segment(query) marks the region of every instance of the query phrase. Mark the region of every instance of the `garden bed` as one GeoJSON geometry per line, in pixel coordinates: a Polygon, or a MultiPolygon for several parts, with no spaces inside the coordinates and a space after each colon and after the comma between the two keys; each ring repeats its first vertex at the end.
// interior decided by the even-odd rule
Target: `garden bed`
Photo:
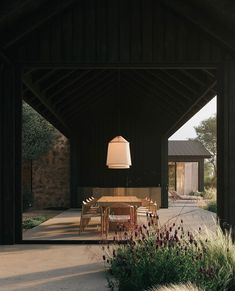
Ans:
{"type": "Polygon", "coordinates": [[[110,275],[109,280],[109,285],[111,290],[133,290],[138,291],[147,289],[157,285],[156,290],[160,286],[168,284],[183,284],[192,283],[201,290],[216,291],[231,291],[235,290],[235,247],[232,242],[230,234],[224,234],[218,226],[215,232],[210,231],[203,227],[198,229],[196,233],[185,231],[182,219],[179,225],[173,223],[164,226],[158,229],[156,222],[150,219],[147,225],[137,226],[132,232],[128,232],[123,229],[117,232],[117,238],[122,237],[122,241],[114,239],[116,243],[113,245],[103,247],[105,253],[103,257],[106,267],[110,275]]]}
{"type": "Polygon", "coordinates": [[[22,225],[24,231],[30,229],[39,225],[49,219],[57,215],[63,211],[59,210],[31,210],[23,213],[22,225]]]}

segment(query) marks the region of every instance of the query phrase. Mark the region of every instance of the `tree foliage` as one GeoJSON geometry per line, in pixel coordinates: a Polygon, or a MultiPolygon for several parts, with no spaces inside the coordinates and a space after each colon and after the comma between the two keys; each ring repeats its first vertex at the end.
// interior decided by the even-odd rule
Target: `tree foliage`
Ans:
{"type": "Polygon", "coordinates": [[[202,121],[199,126],[195,127],[194,126],[197,135],[198,136],[194,139],[200,141],[204,146],[211,154],[212,156],[209,160],[209,161],[213,167],[214,171],[214,175],[216,175],[216,157],[217,151],[216,147],[217,143],[216,124],[216,116],[212,116],[212,117],[202,121]]]}
{"type": "Polygon", "coordinates": [[[23,159],[33,160],[37,158],[48,151],[50,147],[54,142],[57,135],[57,132],[53,126],[49,123],[40,115],[33,109],[29,105],[24,102],[23,104],[22,121],[22,155],[23,159]]]}

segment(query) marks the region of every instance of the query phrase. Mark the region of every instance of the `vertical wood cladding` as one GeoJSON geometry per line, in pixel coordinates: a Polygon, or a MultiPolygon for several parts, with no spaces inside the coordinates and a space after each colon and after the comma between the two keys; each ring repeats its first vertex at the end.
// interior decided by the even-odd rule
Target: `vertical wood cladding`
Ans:
{"type": "Polygon", "coordinates": [[[21,224],[21,201],[20,197],[21,187],[21,100],[19,83],[20,79],[15,69],[12,65],[5,63],[0,63],[0,98],[1,102],[0,111],[0,116],[1,120],[0,125],[0,141],[1,139],[0,147],[0,244],[10,244],[15,243],[16,240],[20,238],[21,230],[19,227],[21,224]],[[16,224],[18,227],[18,231],[16,234],[16,224]]]}
{"type": "Polygon", "coordinates": [[[51,19],[42,26],[24,38],[24,42],[16,47],[19,61],[31,62],[32,61],[76,63],[159,63],[206,62],[216,62],[220,60],[221,56],[221,50],[217,42],[183,17],[178,15],[163,5],[159,1],[149,0],[79,0],[73,5],[51,19]]]}
{"type": "Polygon", "coordinates": [[[78,133],[76,142],[77,146],[75,150],[74,156],[77,161],[78,170],[75,179],[78,186],[87,187],[85,186],[96,187],[137,187],[158,186],[161,182],[161,136],[164,129],[159,127],[159,123],[154,115],[147,118],[146,113],[134,113],[128,106],[129,110],[121,112],[121,125],[118,131],[117,124],[116,111],[106,112],[106,114],[99,113],[89,122],[84,115],[83,125],[80,124],[80,128],[76,129],[78,133]],[[106,158],[108,142],[117,135],[123,135],[130,143],[132,162],[133,166],[129,169],[125,170],[111,170],[106,167],[106,158]]]}
{"type": "Polygon", "coordinates": [[[235,237],[235,214],[234,210],[235,204],[235,181],[234,177],[235,169],[235,114],[234,115],[235,107],[235,84],[234,80],[235,72],[235,62],[233,58],[227,56],[224,66],[221,67],[218,73],[218,78],[219,82],[218,87],[218,111],[217,115],[218,133],[217,143],[218,161],[217,182],[218,184],[217,189],[218,215],[221,221],[221,225],[227,227],[233,226],[234,239],[235,237]]]}

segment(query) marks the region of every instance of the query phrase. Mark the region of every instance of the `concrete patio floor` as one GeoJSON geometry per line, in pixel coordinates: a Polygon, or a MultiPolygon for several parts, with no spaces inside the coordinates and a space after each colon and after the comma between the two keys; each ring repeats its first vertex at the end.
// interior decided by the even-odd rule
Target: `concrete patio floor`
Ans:
{"type": "MultiPolygon", "coordinates": [[[[108,290],[106,276],[102,258],[103,253],[100,245],[42,245],[38,244],[34,245],[28,244],[26,245],[0,246],[0,291],[4,290],[11,291],[55,291],[59,290],[84,291],[103,291],[108,290]]],[[[207,211],[197,207],[195,202],[190,202],[178,201],[167,209],[163,209],[159,210],[160,221],[161,225],[168,221],[177,223],[178,220],[183,219],[185,228],[196,229],[200,226],[206,225],[208,227],[213,229],[215,225],[215,215],[207,211]]],[[[61,216],[54,219],[61,219],[61,216]]]]}
{"type": "MultiPolygon", "coordinates": [[[[100,240],[106,238],[101,236],[100,229],[100,220],[96,218],[92,219],[85,231],[79,234],[80,210],[76,209],[69,209],[44,222],[40,225],[24,232],[23,237],[24,240],[100,240]]],[[[167,222],[179,222],[183,219],[185,229],[194,230],[204,225],[210,228],[214,227],[215,223],[215,214],[207,211],[201,208],[197,207],[197,201],[179,200],[170,204],[169,208],[158,210],[160,225],[164,225],[167,222]]],[[[138,216],[138,224],[140,225],[146,223],[146,217],[145,216],[138,216]]],[[[110,232],[109,235],[109,239],[113,238],[114,233],[110,232]]]]}
{"type": "Polygon", "coordinates": [[[102,260],[102,253],[101,246],[69,245],[17,245],[13,246],[0,246],[0,291],[55,291],[59,290],[80,291],[103,291],[108,290],[104,267],[102,260]]]}

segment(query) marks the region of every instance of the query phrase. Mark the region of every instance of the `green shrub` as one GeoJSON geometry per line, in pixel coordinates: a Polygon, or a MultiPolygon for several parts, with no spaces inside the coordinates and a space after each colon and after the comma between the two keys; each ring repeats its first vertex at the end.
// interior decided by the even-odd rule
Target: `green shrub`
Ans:
{"type": "Polygon", "coordinates": [[[30,106],[27,103],[23,102],[22,109],[22,155],[23,159],[28,160],[34,160],[40,157],[44,153],[48,152],[49,148],[54,144],[57,137],[58,137],[58,133],[54,127],[49,123],[37,112],[30,106]]]}
{"type": "Polygon", "coordinates": [[[202,192],[195,191],[191,191],[188,195],[193,196],[198,196],[196,197],[202,196],[202,192]]]}
{"type": "MultiPolygon", "coordinates": [[[[229,234],[223,234],[219,227],[215,233],[206,230],[202,233],[201,229],[196,235],[185,231],[182,223],[178,226],[174,225],[166,226],[157,231],[153,230],[152,221],[149,227],[139,227],[132,233],[124,235],[126,244],[107,247],[106,254],[103,258],[111,273],[115,279],[110,286],[118,285],[119,290],[134,290],[136,291],[145,289],[155,285],[160,285],[186,283],[191,282],[203,290],[214,291],[218,291],[225,290],[230,291],[235,290],[235,248],[229,234]]],[[[117,237],[122,237],[118,233],[117,237]]]]}
{"type": "Polygon", "coordinates": [[[217,202],[215,201],[211,201],[206,204],[208,205],[203,208],[205,209],[212,212],[217,213],[217,202]]]}
{"type": "Polygon", "coordinates": [[[48,217],[46,216],[38,216],[34,217],[28,218],[23,221],[23,229],[30,229],[39,225],[48,219],[48,217]]]}

